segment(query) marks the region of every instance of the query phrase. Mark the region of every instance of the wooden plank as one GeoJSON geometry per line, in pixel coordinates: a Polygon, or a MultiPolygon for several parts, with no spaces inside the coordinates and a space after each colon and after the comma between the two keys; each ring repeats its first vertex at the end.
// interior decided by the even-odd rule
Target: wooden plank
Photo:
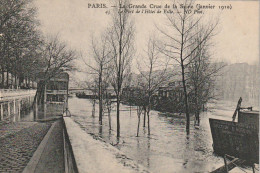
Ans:
{"type": "Polygon", "coordinates": [[[240,107],[241,107],[242,97],[240,97],[238,102],[237,105],[237,106],[232,118],[232,121],[235,121],[236,116],[238,111],[239,111],[240,107]]]}

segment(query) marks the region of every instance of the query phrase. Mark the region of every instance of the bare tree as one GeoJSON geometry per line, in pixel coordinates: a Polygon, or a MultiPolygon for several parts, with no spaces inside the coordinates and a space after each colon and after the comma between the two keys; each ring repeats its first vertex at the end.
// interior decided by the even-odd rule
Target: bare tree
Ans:
{"type": "Polygon", "coordinates": [[[89,90],[90,91],[91,91],[92,96],[89,97],[91,98],[89,98],[92,105],[92,117],[95,117],[95,108],[97,100],[98,92],[98,81],[95,77],[94,80],[90,82],[88,81],[84,81],[83,83],[79,84],[78,84],[81,88],[85,88],[89,90]]]}
{"type": "Polygon", "coordinates": [[[73,65],[72,62],[76,57],[76,52],[68,47],[65,43],[60,41],[57,36],[53,37],[52,35],[51,37],[47,38],[42,49],[42,57],[44,61],[44,67],[43,65],[41,76],[38,76],[42,79],[41,82],[37,88],[37,91],[34,99],[33,106],[35,103],[37,97],[38,103],[42,102],[44,88],[51,78],[54,77],[60,73],[64,71],[69,71],[73,69],[73,65]]]}
{"type": "Polygon", "coordinates": [[[168,60],[163,60],[164,56],[165,55],[162,55],[158,49],[158,43],[159,43],[154,37],[150,37],[148,41],[147,50],[145,51],[146,53],[146,57],[148,58],[143,58],[142,57],[143,61],[142,65],[140,65],[140,61],[138,67],[140,74],[140,79],[139,86],[144,92],[143,106],[144,114],[144,127],[145,125],[145,118],[147,114],[148,134],[149,136],[150,134],[150,111],[152,107],[152,98],[155,94],[159,87],[160,86],[167,82],[169,75],[167,74],[167,70],[168,60]],[[144,71],[144,69],[146,69],[149,71],[144,71]]]}
{"type": "Polygon", "coordinates": [[[104,92],[106,93],[105,96],[105,105],[108,115],[109,126],[109,130],[112,130],[111,119],[111,112],[113,107],[113,103],[111,97],[111,96],[107,90],[104,92]]]}
{"type": "Polygon", "coordinates": [[[207,23],[207,25],[203,25],[202,19],[204,15],[194,15],[194,12],[189,13],[190,7],[195,3],[190,0],[186,0],[183,2],[175,2],[180,6],[181,3],[184,8],[174,8],[174,13],[169,14],[165,15],[169,24],[168,30],[157,28],[165,38],[165,42],[164,46],[161,50],[162,53],[170,58],[180,65],[181,71],[185,107],[186,119],[186,131],[189,135],[190,123],[190,114],[188,96],[186,74],[187,68],[191,60],[191,56],[198,48],[202,44],[206,41],[210,39],[214,34],[213,32],[219,22],[215,22],[214,24],[207,23]],[[193,38],[197,35],[196,31],[197,25],[204,29],[204,33],[203,38],[201,38],[199,42],[192,42],[193,38]]]}
{"type": "MultiPolygon", "coordinates": [[[[209,48],[213,45],[209,41],[211,40],[206,40],[200,44],[202,38],[204,38],[204,32],[203,28],[199,28],[197,34],[191,41],[199,44],[199,45],[195,51],[194,50],[190,57],[190,62],[187,69],[187,81],[189,88],[189,94],[191,111],[195,114],[195,125],[200,125],[200,112],[208,101],[212,99],[216,99],[214,90],[215,88],[215,82],[216,78],[219,74],[219,71],[225,66],[221,63],[213,63],[211,60],[211,56],[209,52],[209,48]]],[[[190,49],[193,49],[192,45],[190,49]]]]}
{"type": "Polygon", "coordinates": [[[120,137],[120,104],[122,88],[124,83],[126,76],[130,74],[130,66],[133,54],[133,50],[134,32],[133,22],[131,21],[130,14],[124,12],[128,7],[129,2],[126,0],[117,0],[116,6],[114,9],[112,16],[112,25],[109,31],[109,41],[111,46],[112,54],[112,69],[113,67],[112,75],[113,77],[111,83],[114,89],[117,99],[117,137],[120,137]],[[125,8],[119,8],[123,6],[125,8]]]}
{"type": "Polygon", "coordinates": [[[140,123],[141,115],[143,111],[143,106],[142,105],[138,105],[137,108],[138,124],[137,129],[137,138],[139,135],[140,123]]]}
{"type": "Polygon", "coordinates": [[[105,82],[104,80],[106,76],[105,75],[107,69],[108,71],[109,64],[111,60],[111,56],[110,55],[111,51],[108,45],[108,40],[106,34],[102,35],[100,39],[96,39],[92,38],[92,55],[94,60],[94,64],[92,65],[90,65],[84,61],[87,66],[88,67],[89,67],[91,71],[90,73],[97,76],[98,78],[98,89],[99,107],[99,122],[102,126],[103,107],[103,100],[104,90],[103,86],[105,82]]]}
{"type": "Polygon", "coordinates": [[[93,84],[89,87],[91,89],[92,93],[93,96],[91,97],[92,107],[92,115],[94,118],[95,114],[96,100],[97,98],[96,97],[98,94],[98,89],[97,82],[93,82],[95,83],[93,84]]]}
{"type": "MultiPolygon", "coordinates": [[[[144,89],[140,86],[142,86],[141,84],[137,84],[137,86],[128,87],[124,88],[123,96],[124,100],[125,101],[129,103],[130,102],[132,102],[136,107],[138,120],[137,125],[137,137],[139,136],[140,122],[141,118],[141,114],[142,114],[145,107],[145,93],[144,89]]],[[[138,83],[140,82],[139,80],[138,83]]]]}

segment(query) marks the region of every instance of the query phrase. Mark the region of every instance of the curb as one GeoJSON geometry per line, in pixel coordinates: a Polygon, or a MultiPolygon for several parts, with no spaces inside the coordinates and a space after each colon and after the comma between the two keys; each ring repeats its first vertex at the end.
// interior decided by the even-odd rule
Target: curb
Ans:
{"type": "Polygon", "coordinates": [[[64,139],[63,137],[64,147],[64,157],[65,169],[65,173],[79,173],[77,164],[75,158],[73,150],[69,137],[67,130],[67,128],[65,122],[65,118],[69,116],[64,116],[63,121],[64,128],[63,131],[63,135],[64,139]]]}
{"type": "Polygon", "coordinates": [[[36,167],[38,164],[45,147],[52,132],[54,128],[57,123],[57,122],[58,121],[54,122],[50,128],[47,133],[44,137],[37,149],[34,153],[32,157],[27,165],[24,169],[22,173],[31,173],[35,172],[36,167]]]}

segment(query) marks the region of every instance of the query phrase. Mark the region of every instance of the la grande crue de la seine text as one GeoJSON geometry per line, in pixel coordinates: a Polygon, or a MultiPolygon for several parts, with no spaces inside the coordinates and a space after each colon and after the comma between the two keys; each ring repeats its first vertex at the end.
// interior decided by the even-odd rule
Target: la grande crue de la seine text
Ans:
{"type": "MultiPolygon", "coordinates": [[[[231,4],[227,5],[216,6],[212,4],[200,4],[190,5],[178,4],[178,6],[175,4],[167,4],[163,5],[153,4],[145,5],[147,4],[131,4],[131,3],[126,6],[125,5],[121,5],[120,8],[137,9],[143,9],[148,8],[152,9],[167,8],[177,8],[184,9],[182,8],[193,10],[200,10],[213,9],[218,8],[223,10],[226,9],[232,9],[232,5],[231,4]]],[[[89,3],[88,6],[88,8],[108,8],[108,5],[104,3],[89,3]]]]}

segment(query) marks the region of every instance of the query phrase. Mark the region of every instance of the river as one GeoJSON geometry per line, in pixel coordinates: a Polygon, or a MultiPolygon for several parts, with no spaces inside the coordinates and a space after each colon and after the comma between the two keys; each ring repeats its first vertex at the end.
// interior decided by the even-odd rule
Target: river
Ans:
{"type": "Polygon", "coordinates": [[[97,138],[112,145],[113,145],[123,152],[129,158],[146,167],[153,172],[208,172],[213,170],[224,164],[223,160],[224,159],[213,154],[212,139],[209,124],[209,118],[214,118],[228,120],[232,121],[232,117],[236,104],[231,102],[226,102],[210,104],[208,111],[201,114],[201,125],[199,129],[193,128],[193,117],[191,120],[190,134],[186,136],[185,125],[185,119],[168,117],[159,115],[157,111],[151,111],[150,115],[151,131],[151,135],[148,137],[147,126],[143,128],[143,116],[141,119],[141,125],[139,137],[136,137],[137,125],[138,120],[135,107],[132,107],[130,113],[130,107],[125,105],[121,105],[120,112],[120,130],[121,136],[118,143],[116,136],[116,110],[115,106],[111,113],[112,123],[112,131],[109,131],[108,124],[108,117],[106,113],[103,118],[103,126],[99,125],[98,120],[98,105],[96,105],[96,110],[94,118],[92,115],[92,106],[89,100],[73,97],[69,99],[69,109],[75,122],[77,122],[83,130],[97,138]]]}

